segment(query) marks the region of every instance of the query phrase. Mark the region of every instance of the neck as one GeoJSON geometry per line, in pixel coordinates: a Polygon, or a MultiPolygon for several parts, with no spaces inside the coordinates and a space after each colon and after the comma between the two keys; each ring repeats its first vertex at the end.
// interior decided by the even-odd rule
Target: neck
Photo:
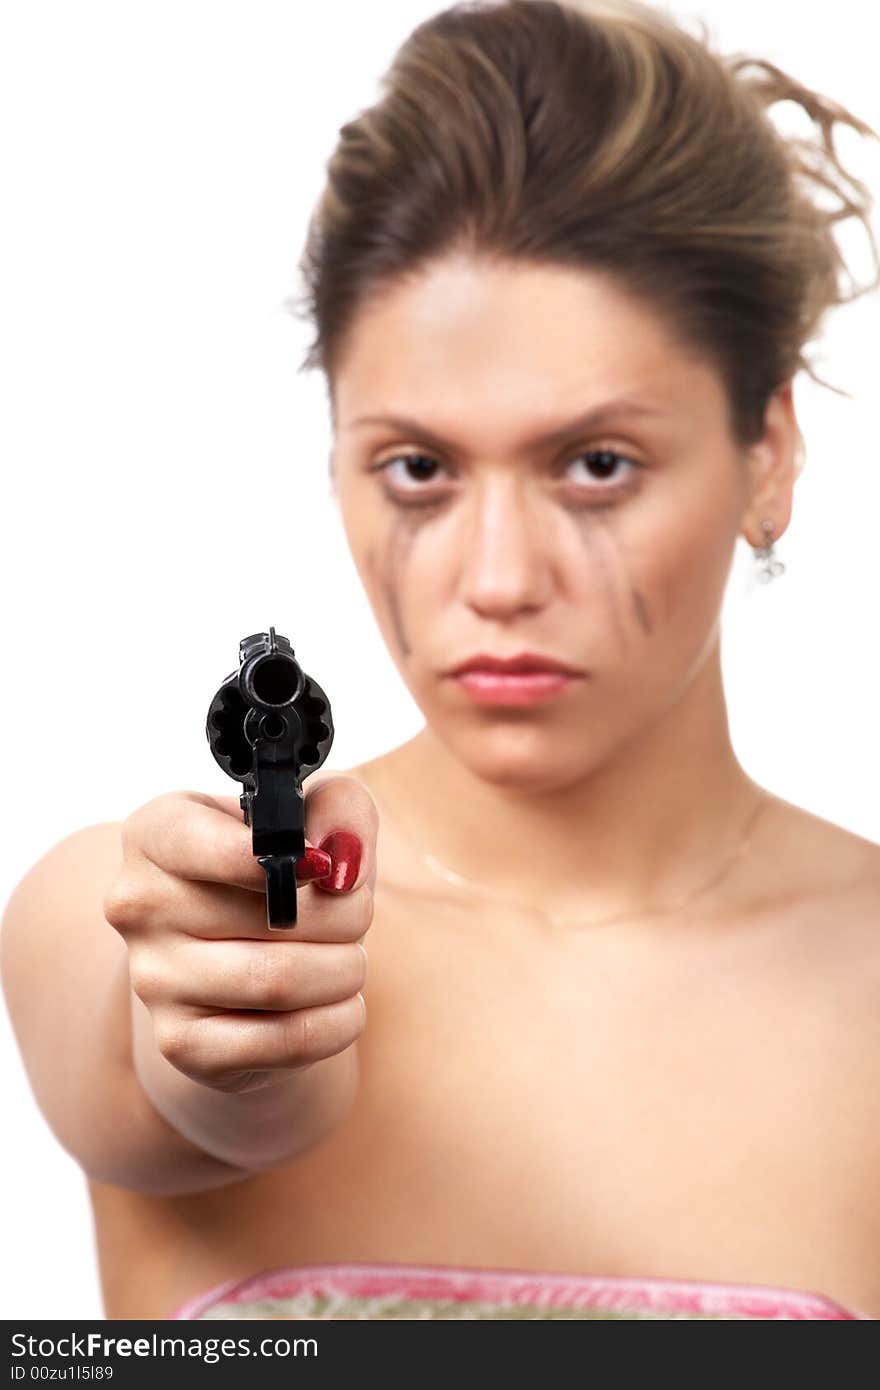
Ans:
{"type": "Polygon", "coordinates": [[[548,915],[598,917],[620,911],[659,908],[700,888],[736,851],[761,804],[762,789],[742,770],[731,745],[717,639],[702,667],[679,700],[604,763],[576,781],[546,791],[497,785],[477,775],[454,755],[428,725],[383,761],[396,789],[393,803],[405,806],[405,835],[436,862],[488,895],[540,908],[548,915]]]}

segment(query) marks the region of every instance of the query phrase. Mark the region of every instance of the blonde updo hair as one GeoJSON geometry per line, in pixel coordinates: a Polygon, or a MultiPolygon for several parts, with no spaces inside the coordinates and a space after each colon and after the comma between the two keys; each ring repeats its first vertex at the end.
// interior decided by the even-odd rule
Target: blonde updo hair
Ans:
{"type": "Polygon", "coordinates": [[[347,334],[361,304],[448,251],[465,249],[481,255],[606,271],[665,314],[683,346],[712,360],[726,385],[732,435],[743,446],[761,437],[768,396],[802,368],[823,385],[804,353],[828,309],[878,288],[880,260],[869,215],[874,203],[867,186],[842,167],[833,139],[838,123],[876,139],[878,133],[850,112],[763,59],[715,52],[705,31],[696,39],[660,10],[629,0],[563,3],[558,0],[479,0],[450,6],[419,24],[401,46],[382,80],[382,98],[341,127],[299,264],[304,290],[290,306],[313,322],[315,334],[299,370],[321,367],[330,386],[347,334]],[[868,237],[875,273],[869,284],[855,285],[834,236],[835,223],[858,218],[868,237]],[[809,138],[784,137],[767,111],[781,100],[800,104],[816,127],[809,138]]]}

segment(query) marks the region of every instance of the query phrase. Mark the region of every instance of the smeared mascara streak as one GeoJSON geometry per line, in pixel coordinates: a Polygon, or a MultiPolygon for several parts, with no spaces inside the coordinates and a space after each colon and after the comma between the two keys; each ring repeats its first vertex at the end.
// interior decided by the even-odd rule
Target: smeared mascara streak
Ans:
{"type": "Polygon", "coordinates": [[[388,559],[385,559],[380,563],[375,546],[370,546],[365,553],[364,566],[370,577],[370,589],[374,583],[390,615],[395,638],[405,655],[410,650],[402,625],[395,587],[389,575],[388,559]]]}
{"type": "Polygon", "coordinates": [[[653,631],[653,624],[645,602],[644,597],[638,589],[630,583],[630,592],[632,600],[633,609],[640,624],[646,635],[651,635],[653,631]]]}
{"type": "Polygon", "coordinates": [[[604,527],[604,533],[615,546],[619,554],[621,566],[626,572],[632,607],[640,626],[646,635],[652,635],[654,628],[653,619],[643,594],[635,585],[632,580],[628,564],[619,542],[604,517],[599,516],[595,519],[604,527]]]}
{"type": "Polygon", "coordinates": [[[393,521],[387,547],[387,559],[381,570],[381,581],[385,599],[391,618],[396,640],[404,656],[409,656],[411,648],[404,626],[400,598],[404,581],[404,575],[413,541],[418,527],[418,517],[402,514],[393,521]]]}
{"type": "Polygon", "coordinates": [[[604,538],[609,539],[607,525],[601,517],[586,512],[580,514],[578,518],[584,538],[599,570],[601,581],[622,649],[627,650],[628,639],[614,582],[604,551],[604,540],[600,540],[600,526],[604,538]]]}
{"type": "MultiPolygon", "coordinates": [[[[591,536],[598,542],[600,534],[597,528],[601,527],[602,542],[592,547],[622,646],[626,647],[628,639],[622,617],[618,588],[614,580],[604,547],[605,539],[618,553],[621,567],[627,569],[618,541],[604,516],[586,513],[580,519],[585,540],[591,536]]],[[[653,620],[644,596],[633,582],[627,570],[627,580],[632,610],[643,632],[650,636],[654,630],[653,620]]]]}

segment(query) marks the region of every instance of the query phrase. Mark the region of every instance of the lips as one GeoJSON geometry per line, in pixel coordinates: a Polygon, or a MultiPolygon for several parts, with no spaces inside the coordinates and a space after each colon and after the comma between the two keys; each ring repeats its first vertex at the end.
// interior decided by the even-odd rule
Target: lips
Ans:
{"type": "Polygon", "coordinates": [[[478,704],[510,707],[536,704],[561,694],[587,673],[553,658],[534,653],[522,653],[508,657],[484,653],[466,659],[448,673],[467,696],[478,704]]]}
{"type": "Polygon", "coordinates": [[[481,653],[465,659],[447,673],[456,677],[467,672],[490,672],[505,675],[552,673],[572,675],[584,675],[584,671],[554,658],[535,653],[522,653],[505,657],[487,653],[481,653]]]}

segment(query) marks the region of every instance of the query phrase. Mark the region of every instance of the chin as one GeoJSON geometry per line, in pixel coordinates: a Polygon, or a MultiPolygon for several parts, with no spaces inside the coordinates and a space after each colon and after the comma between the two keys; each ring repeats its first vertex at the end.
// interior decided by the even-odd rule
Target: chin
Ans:
{"type": "Polygon", "coordinates": [[[451,730],[434,725],[435,731],[458,760],[480,779],[496,786],[535,792],[554,791],[582,780],[591,770],[586,763],[583,733],[562,730],[550,722],[537,722],[532,718],[492,723],[488,721],[464,731],[461,726],[451,730]]]}

